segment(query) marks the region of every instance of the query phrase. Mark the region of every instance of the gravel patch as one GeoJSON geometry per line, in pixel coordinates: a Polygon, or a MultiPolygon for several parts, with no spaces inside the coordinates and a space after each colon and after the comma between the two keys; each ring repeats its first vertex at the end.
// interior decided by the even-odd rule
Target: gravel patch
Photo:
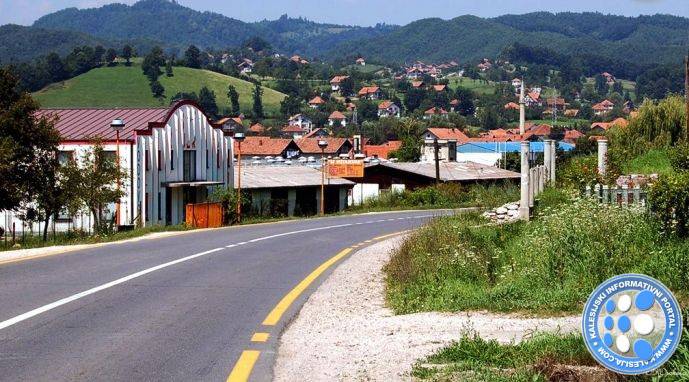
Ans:
{"type": "Polygon", "coordinates": [[[470,329],[486,339],[494,339],[502,343],[517,342],[534,331],[551,331],[570,332],[578,330],[581,317],[573,316],[550,318],[539,318],[482,312],[442,313],[431,312],[395,316],[385,305],[383,266],[387,263],[394,248],[401,243],[402,237],[395,237],[360,250],[336,268],[332,274],[309,298],[300,312],[281,335],[274,372],[274,381],[324,381],[343,380],[390,381],[411,380],[410,371],[415,362],[460,338],[462,333],[470,329]]]}

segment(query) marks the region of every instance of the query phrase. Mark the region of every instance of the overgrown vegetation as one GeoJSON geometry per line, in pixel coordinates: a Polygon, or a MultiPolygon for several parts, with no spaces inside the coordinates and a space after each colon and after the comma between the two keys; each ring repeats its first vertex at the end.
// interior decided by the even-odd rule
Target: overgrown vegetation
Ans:
{"type": "Polygon", "coordinates": [[[442,183],[437,185],[421,188],[411,191],[406,190],[401,192],[390,191],[382,194],[378,197],[365,200],[362,205],[354,207],[353,211],[362,210],[383,210],[413,208],[447,208],[470,207],[493,207],[519,199],[519,187],[512,183],[501,183],[490,185],[483,185],[479,184],[465,185],[453,183],[442,183]]]}
{"type": "Polygon", "coordinates": [[[626,377],[607,371],[601,367],[591,368],[581,368],[581,366],[598,366],[586,349],[580,333],[563,335],[544,333],[537,333],[517,344],[501,344],[493,340],[489,341],[482,339],[473,333],[465,333],[458,341],[417,363],[414,367],[412,373],[415,378],[448,381],[509,381],[513,382],[554,381],[569,380],[576,381],[585,380],[626,381],[681,381],[689,377],[689,333],[685,327],[685,332],[675,355],[667,364],[653,374],[634,377],[626,377]]]}
{"type": "Polygon", "coordinates": [[[418,231],[397,250],[387,268],[387,298],[393,309],[399,313],[435,310],[448,311],[483,309],[494,311],[526,311],[539,313],[578,312],[589,293],[601,282],[614,275],[630,272],[642,273],[658,278],[684,299],[689,295],[689,242],[663,235],[658,222],[643,210],[602,205],[583,199],[568,200],[560,191],[547,190],[541,198],[540,212],[533,222],[493,226],[477,215],[463,215],[438,219],[418,231]]]}

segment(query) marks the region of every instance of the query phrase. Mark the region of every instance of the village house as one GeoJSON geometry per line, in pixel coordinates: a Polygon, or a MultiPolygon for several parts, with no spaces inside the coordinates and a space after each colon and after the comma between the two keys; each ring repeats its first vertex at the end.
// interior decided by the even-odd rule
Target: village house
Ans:
{"type": "Polygon", "coordinates": [[[249,74],[252,72],[254,65],[253,61],[247,58],[245,58],[237,66],[241,74],[249,74]]]}
{"type": "Polygon", "coordinates": [[[607,72],[604,72],[600,74],[605,78],[606,82],[608,85],[612,85],[614,84],[616,80],[615,76],[607,72]]]}
{"type": "Polygon", "coordinates": [[[629,122],[624,118],[620,117],[610,122],[596,122],[592,123],[591,128],[591,134],[597,134],[602,135],[611,128],[617,126],[622,127],[626,127],[629,122]]]}
{"type": "Polygon", "coordinates": [[[548,98],[546,102],[547,104],[547,108],[551,110],[553,109],[553,108],[559,112],[564,112],[568,104],[566,103],[564,98],[554,97],[552,98],[548,98]]]}
{"type": "Polygon", "coordinates": [[[433,90],[437,92],[441,92],[446,91],[447,87],[445,84],[441,84],[437,85],[433,85],[433,90]]]}
{"type": "Polygon", "coordinates": [[[363,99],[376,100],[380,98],[381,98],[382,93],[379,87],[374,85],[375,86],[366,86],[359,90],[358,95],[359,97],[363,99]]]}
{"type": "Polygon", "coordinates": [[[363,153],[367,158],[378,159],[389,159],[391,153],[400,149],[402,145],[402,142],[398,140],[392,140],[379,145],[364,145],[363,153]]]}
{"type": "MultiPolygon", "coordinates": [[[[248,194],[251,201],[251,213],[255,215],[268,216],[305,216],[316,215],[320,209],[322,173],[320,169],[305,166],[267,165],[258,165],[242,166],[241,180],[242,184],[242,192],[248,194]]],[[[354,185],[352,181],[341,178],[328,177],[325,184],[325,213],[333,213],[344,210],[347,205],[347,196],[354,185]]]]}
{"type": "Polygon", "coordinates": [[[512,85],[515,90],[515,92],[518,92],[520,89],[522,84],[522,80],[518,78],[514,78],[511,82],[512,85]]]}
{"type": "Polygon", "coordinates": [[[450,111],[452,112],[456,112],[458,111],[459,103],[460,103],[458,99],[454,99],[450,101],[450,111]]]}
{"type": "Polygon", "coordinates": [[[347,119],[345,115],[341,112],[336,110],[332,112],[328,118],[328,125],[331,127],[338,127],[336,126],[346,127],[347,123],[347,119]]]}
{"type": "Polygon", "coordinates": [[[565,130],[563,141],[571,144],[575,144],[577,139],[586,135],[577,130],[573,129],[567,129],[569,130],[565,130]]]}
{"type": "Polygon", "coordinates": [[[514,110],[519,111],[520,107],[519,104],[518,104],[514,102],[510,102],[504,105],[504,107],[505,110],[514,110]]]}
{"type": "Polygon", "coordinates": [[[440,161],[456,161],[456,156],[457,144],[469,141],[469,139],[461,130],[453,128],[429,128],[422,134],[423,138],[423,143],[421,155],[421,162],[435,161],[435,142],[437,142],[439,149],[438,157],[440,161]]]}
{"type": "Polygon", "coordinates": [[[282,136],[287,138],[298,139],[302,138],[304,135],[308,133],[308,130],[306,130],[297,125],[286,125],[288,126],[284,126],[281,130],[282,136]]]}
{"type": "Polygon", "coordinates": [[[303,156],[312,156],[318,158],[337,158],[345,156],[348,158],[353,158],[353,144],[348,138],[320,137],[322,138],[303,138],[295,141],[303,156]],[[321,140],[325,140],[328,144],[324,151],[317,143],[321,140]]]}
{"type": "MultiPolygon", "coordinates": [[[[82,156],[94,148],[94,138],[99,140],[107,157],[114,158],[119,157],[119,166],[129,176],[120,184],[124,195],[118,202],[105,206],[105,219],[117,225],[152,225],[179,224],[185,221],[185,205],[189,203],[204,202],[215,187],[225,187],[233,185],[232,160],[232,132],[213,122],[194,101],[182,100],[166,108],[58,109],[42,109],[37,112],[37,117],[57,117],[55,127],[61,135],[61,141],[58,147],[60,158],[75,160],[80,164],[82,156]],[[116,141],[116,132],[111,126],[114,120],[121,120],[124,124],[119,133],[119,146],[116,141]]],[[[93,218],[89,212],[84,211],[76,216],[61,213],[48,224],[56,231],[65,231],[71,228],[93,230],[93,218]]],[[[3,212],[3,217],[12,223],[16,218],[11,212],[3,212]]],[[[22,227],[21,222],[17,221],[17,227],[22,227]]]]}
{"type": "Polygon", "coordinates": [[[566,109],[564,113],[564,116],[570,118],[575,118],[577,117],[579,113],[579,109],[566,109]]]}
{"type": "Polygon", "coordinates": [[[366,64],[365,59],[363,57],[359,57],[358,59],[357,57],[356,64],[358,65],[365,66],[366,64]]]}
{"type": "MultiPolygon", "coordinates": [[[[247,136],[241,144],[241,154],[242,161],[247,160],[251,160],[262,159],[267,157],[276,158],[291,159],[299,157],[302,153],[292,138],[275,138],[255,136],[247,136]]],[[[234,151],[234,157],[236,158],[239,152],[239,145],[235,142],[234,151]]]]}
{"type": "Polygon", "coordinates": [[[311,131],[313,127],[313,123],[310,118],[300,113],[290,117],[288,121],[288,125],[293,126],[297,126],[307,133],[311,131]]]}
{"type": "Polygon", "coordinates": [[[525,94],[524,101],[527,107],[539,107],[543,106],[542,100],[540,97],[540,92],[533,91],[529,91],[526,95],[525,94]]]}
{"type": "Polygon", "coordinates": [[[434,116],[438,116],[443,118],[447,118],[448,116],[448,112],[442,108],[432,107],[424,112],[424,119],[430,119],[434,116]]]}
{"type": "Polygon", "coordinates": [[[330,81],[331,86],[331,90],[334,92],[339,92],[342,82],[350,78],[348,77],[350,76],[339,75],[338,76],[334,76],[330,81]]]}
{"type": "Polygon", "coordinates": [[[310,100],[309,100],[308,104],[310,108],[316,109],[322,105],[326,103],[325,102],[320,96],[315,96],[315,97],[310,100]]]}
{"type": "Polygon", "coordinates": [[[607,113],[613,110],[614,106],[613,102],[607,99],[604,100],[592,106],[595,115],[602,115],[607,113]]]}
{"type": "Polygon", "coordinates": [[[380,118],[387,117],[400,117],[401,111],[400,107],[391,101],[387,100],[382,102],[378,106],[378,115],[380,118]]]}
{"type": "Polygon", "coordinates": [[[234,131],[243,131],[243,119],[240,115],[239,117],[224,117],[214,122],[214,124],[218,125],[222,125],[223,129],[234,131]]]}
{"type": "Polygon", "coordinates": [[[309,63],[309,61],[305,59],[298,55],[294,55],[289,59],[292,61],[299,64],[305,65],[309,63]]]}
{"type": "Polygon", "coordinates": [[[265,133],[266,132],[266,128],[262,124],[257,122],[249,127],[249,131],[254,134],[257,135],[261,135],[265,133]]]}
{"type": "Polygon", "coordinates": [[[310,133],[306,134],[303,138],[317,138],[328,137],[329,135],[328,131],[324,128],[315,128],[317,129],[313,129],[310,133]]]}
{"type": "Polygon", "coordinates": [[[414,80],[418,80],[422,78],[424,74],[420,69],[416,68],[412,68],[407,70],[406,75],[407,79],[414,80]]]}
{"type": "Polygon", "coordinates": [[[425,87],[425,83],[422,81],[412,81],[411,84],[412,87],[415,88],[421,88],[425,87]]]}

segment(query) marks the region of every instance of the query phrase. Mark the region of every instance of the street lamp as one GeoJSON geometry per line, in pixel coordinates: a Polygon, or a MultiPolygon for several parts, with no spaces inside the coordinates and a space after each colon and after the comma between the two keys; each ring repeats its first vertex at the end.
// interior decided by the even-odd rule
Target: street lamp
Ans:
{"type": "Polygon", "coordinates": [[[119,145],[120,135],[120,131],[125,128],[126,122],[122,118],[118,117],[111,122],[110,126],[116,133],[116,155],[117,177],[117,185],[118,197],[116,203],[116,210],[115,214],[116,224],[118,227],[120,224],[120,198],[119,194],[121,185],[120,172],[121,172],[120,165],[119,145]]]}
{"type": "Polygon", "coordinates": [[[244,133],[239,132],[234,134],[234,140],[236,140],[238,144],[237,157],[237,163],[238,169],[237,174],[237,203],[236,207],[237,217],[238,224],[241,220],[241,144],[243,140],[244,142],[245,137],[244,133]]]}
{"type": "Polygon", "coordinates": [[[325,197],[324,190],[325,181],[326,161],[325,157],[324,152],[328,145],[328,142],[325,140],[319,140],[318,145],[322,152],[321,165],[322,178],[321,187],[321,193],[320,214],[324,216],[325,210],[324,211],[325,206],[324,201],[325,197]]]}

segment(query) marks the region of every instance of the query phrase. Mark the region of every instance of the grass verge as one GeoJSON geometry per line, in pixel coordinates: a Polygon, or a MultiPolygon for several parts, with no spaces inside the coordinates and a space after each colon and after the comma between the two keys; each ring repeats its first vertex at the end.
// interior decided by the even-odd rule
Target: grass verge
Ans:
{"type": "Polygon", "coordinates": [[[483,310],[545,314],[579,312],[590,292],[601,282],[612,276],[630,272],[647,274],[660,280],[677,294],[680,300],[689,301],[689,242],[664,236],[657,223],[643,210],[602,205],[582,199],[561,203],[564,197],[559,191],[549,190],[542,196],[539,216],[530,222],[521,222],[497,226],[489,225],[478,213],[440,218],[414,233],[396,251],[386,269],[386,298],[395,312],[483,310]]]}

